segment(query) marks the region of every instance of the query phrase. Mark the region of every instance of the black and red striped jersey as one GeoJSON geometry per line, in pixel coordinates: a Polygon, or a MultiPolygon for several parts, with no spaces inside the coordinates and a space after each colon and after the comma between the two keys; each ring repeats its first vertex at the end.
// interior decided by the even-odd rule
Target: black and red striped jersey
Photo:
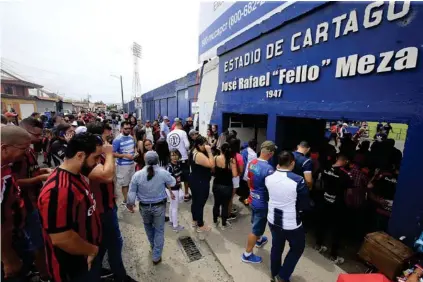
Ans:
{"type": "MultiPolygon", "coordinates": [[[[107,183],[101,183],[97,181],[90,180],[90,187],[96,201],[96,210],[101,214],[110,210],[115,207],[115,188],[113,182],[107,183]]],[[[103,166],[106,160],[104,155],[100,155],[100,162],[103,166]]]]}
{"type": "MultiPolygon", "coordinates": [[[[27,179],[35,177],[40,175],[40,169],[37,158],[33,149],[28,147],[22,160],[13,164],[12,169],[13,174],[15,175],[16,179],[27,179]]],[[[41,189],[43,185],[41,181],[39,183],[34,185],[28,186],[24,186],[20,187],[23,200],[28,214],[38,207],[37,206],[38,197],[41,189]]]]}
{"type": "Polygon", "coordinates": [[[85,256],[72,255],[63,250],[51,245],[49,234],[59,233],[72,230],[89,243],[99,245],[101,241],[101,226],[99,214],[96,211],[96,202],[92,193],[89,188],[88,184],[81,174],[74,174],[59,167],[57,167],[47,180],[44,185],[39,196],[38,203],[44,235],[48,265],[52,276],[58,281],[71,279],[87,271],[87,262],[85,256]],[[60,278],[56,275],[60,274],[60,278]]]}
{"type": "Polygon", "coordinates": [[[22,229],[24,225],[26,214],[24,203],[21,197],[19,188],[16,184],[15,179],[12,173],[11,165],[5,165],[1,167],[1,195],[0,199],[1,203],[1,227],[3,231],[12,232],[22,229]]]}

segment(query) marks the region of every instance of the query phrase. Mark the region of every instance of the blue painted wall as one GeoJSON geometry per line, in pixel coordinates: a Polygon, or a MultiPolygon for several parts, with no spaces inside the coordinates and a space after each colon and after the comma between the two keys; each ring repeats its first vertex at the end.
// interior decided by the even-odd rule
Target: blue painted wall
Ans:
{"type": "Polygon", "coordinates": [[[163,116],[166,115],[172,120],[176,117],[186,118],[190,113],[190,105],[189,101],[194,98],[196,86],[197,71],[190,72],[184,77],[173,81],[146,93],[142,95],[143,105],[143,111],[142,115],[144,120],[148,119],[152,120],[156,119],[159,113],[163,116]],[[188,90],[188,99],[185,99],[185,91],[188,90]]]}
{"type": "MultiPolygon", "coordinates": [[[[407,235],[410,240],[417,234],[416,224],[423,211],[423,190],[417,177],[423,170],[423,164],[421,160],[423,137],[423,78],[422,74],[423,46],[423,6],[413,1],[410,12],[406,18],[391,22],[387,20],[388,3],[371,11],[383,11],[381,24],[367,29],[362,25],[367,3],[338,2],[328,3],[303,2],[294,4],[281,13],[274,16],[230,41],[219,49],[219,85],[212,120],[222,128],[222,113],[233,112],[249,114],[264,114],[268,115],[267,138],[275,141],[277,116],[307,117],[312,118],[366,120],[370,121],[385,120],[409,123],[409,127],[401,170],[390,225],[390,232],[395,236],[407,235]],[[417,67],[408,70],[379,73],[375,71],[368,74],[341,78],[335,78],[337,58],[356,54],[360,57],[369,54],[376,55],[376,64],[381,63],[380,53],[392,50],[396,52],[404,47],[414,47],[418,48],[417,67]],[[285,68],[292,69],[297,66],[314,64],[320,66],[320,76],[316,81],[278,85],[278,75],[271,76],[271,86],[245,90],[222,91],[222,83],[285,68]],[[297,42],[301,43],[307,28],[312,28],[313,44],[315,39],[316,26],[323,22],[329,22],[329,36],[327,41],[292,52],[290,48],[292,35],[300,31],[304,33],[297,42]],[[335,26],[332,19],[345,13],[349,15],[352,10],[356,10],[359,31],[335,38],[335,26]],[[228,72],[224,72],[225,62],[259,48],[262,57],[259,63],[228,72]],[[284,38],[283,55],[266,61],[266,45],[284,38]],[[266,99],[266,90],[282,89],[284,94],[279,98],[266,99]],[[323,59],[331,59],[329,66],[322,66],[323,59]]],[[[346,19],[341,26],[341,34],[346,26],[346,19]]],[[[395,57],[389,64],[393,67],[395,57]]],[[[397,6],[396,11],[402,10],[397,6]]]]}

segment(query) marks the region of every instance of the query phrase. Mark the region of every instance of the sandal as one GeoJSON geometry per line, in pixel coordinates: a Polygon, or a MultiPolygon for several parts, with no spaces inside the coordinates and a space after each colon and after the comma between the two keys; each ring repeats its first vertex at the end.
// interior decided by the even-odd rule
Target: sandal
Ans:
{"type": "Polygon", "coordinates": [[[204,225],[203,227],[198,227],[196,231],[198,233],[208,232],[211,231],[211,227],[209,226],[204,225]]]}

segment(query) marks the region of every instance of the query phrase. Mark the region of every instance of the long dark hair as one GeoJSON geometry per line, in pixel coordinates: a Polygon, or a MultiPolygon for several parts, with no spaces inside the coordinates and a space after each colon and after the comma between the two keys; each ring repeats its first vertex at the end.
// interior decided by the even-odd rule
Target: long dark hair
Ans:
{"type": "Polygon", "coordinates": [[[156,143],[155,151],[156,151],[159,157],[159,162],[161,166],[165,166],[169,164],[170,158],[170,153],[168,144],[166,140],[158,140],[156,143]]]}
{"type": "Polygon", "coordinates": [[[206,138],[200,135],[195,139],[194,144],[192,151],[195,149],[198,151],[196,152],[200,152],[206,155],[206,153],[201,150],[200,149],[199,147],[204,144],[208,142],[207,141],[206,138]]]}
{"type": "Polygon", "coordinates": [[[154,170],[153,165],[149,165],[147,168],[147,181],[149,181],[153,178],[155,174],[154,170]]]}
{"type": "Polygon", "coordinates": [[[230,161],[233,156],[232,157],[232,153],[231,148],[229,144],[225,142],[225,143],[222,144],[221,149],[221,153],[225,158],[225,166],[226,168],[230,168],[230,161]]]}

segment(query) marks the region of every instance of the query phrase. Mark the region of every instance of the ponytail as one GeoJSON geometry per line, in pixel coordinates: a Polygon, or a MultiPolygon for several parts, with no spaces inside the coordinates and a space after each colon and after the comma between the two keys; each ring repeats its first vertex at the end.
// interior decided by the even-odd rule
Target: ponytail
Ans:
{"type": "Polygon", "coordinates": [[[153,166],[154,165],[149,165],[147,169],[147,180],[149,181],[154,177],[155,173],[153,166]]]}

